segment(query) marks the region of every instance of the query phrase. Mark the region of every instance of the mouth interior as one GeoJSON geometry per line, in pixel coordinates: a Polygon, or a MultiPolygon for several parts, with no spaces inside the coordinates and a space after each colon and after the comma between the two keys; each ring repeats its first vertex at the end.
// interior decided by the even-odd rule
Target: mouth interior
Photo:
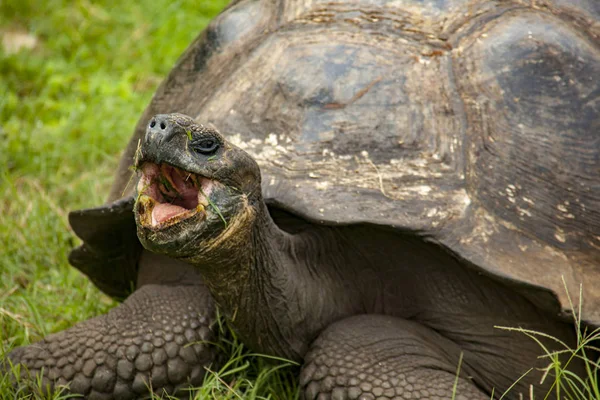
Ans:
{"type": "MultiPolygon", "coordinates": [[[[142,168],[142,176],[138,185],[138,194],[148,196],[151,210],[151,225],[156,226],[163,224],[168,221],[179,221],[192,216],[200,212],[204,213],[204,207],[208,205],[207,197],[211,192],[213,184],[212,180],[167,164],[158,165],[150,163],[145,163],[142,168]]],[[[141,210],[143,214],[150,210],[147,206],[141,210]]]]}

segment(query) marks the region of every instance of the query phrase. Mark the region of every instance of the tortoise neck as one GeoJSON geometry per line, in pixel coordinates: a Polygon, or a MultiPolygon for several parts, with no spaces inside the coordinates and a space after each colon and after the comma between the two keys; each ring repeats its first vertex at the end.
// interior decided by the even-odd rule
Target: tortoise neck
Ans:
{"type": "MultiPolygon", "coordinates": [[[[220,265],[211,265],[203,268],[203,277],[221,309],[229,318],[244,341],[254,350],[300,361],[315,331],[321,329],[319,316],[307,320],[307,315],[313,311],[314,300],[330,289],[324,282],[332,282],[326,274],[335,269],[322,267],[322,263],[331,263],[327,258],[329,253],[335,253],[335,239],[305,233],[291,234],[281,229],[272,218],[264,202],[260,201],[257,207],[252,229],[246,240],[237,242],[245,244],[223,260],[220,265]]],[[[321,304],[318,311],[329,313],[327,304],[321,304]]]]}
{"type": "MultiPolygon", "coordinates": [[[[228,247],[226,253],[194,264],[200,269],[205,282],[223,312],[233,323],[240,335],[251,344],[258,338],[268,337],[269,344],[263,343],[254,347],[262,349],[266,348],[273,353],[279,353],[279,348],[284,349],[285,344],[269,332],[276,323],[275,318],[279,318],[281,314],[277,308],[286,304],[285,287],[291,278],[290,249],[293,248],[294,237],[278,227],[271,217],[264,202],[261,198],[255,207],[252,228],[245,232],[242,240],[237,239],[235,248],[228,247]]],[[[287,322],[279,321],[285,326],[287,322]]]]}

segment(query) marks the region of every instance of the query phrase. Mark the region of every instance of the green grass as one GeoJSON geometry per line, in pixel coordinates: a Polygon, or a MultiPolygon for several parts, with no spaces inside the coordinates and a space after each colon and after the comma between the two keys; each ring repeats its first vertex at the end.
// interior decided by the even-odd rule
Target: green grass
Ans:
{"type": "MultiPolygon", "coordinates": [[[[191,1],[143,0],[134,2],[50,0],[0,0],[0,36],[5,39],[17,33],[30,35],[36,42],[35,47],[8,54],[0,44],[0,357],[14,347],[31,343],[45,336],[107,311],[116,304],[67,263],[67,253],[78,243],[67,223],[67,211],[98,205],[104,202],[121,152],[133,131],[134,126],[158,85],[172,67],[179,56],[204,27],[225,5],[226,1],[191,1]]],[[[232,356],[230,368],[238,369],[238,374],[227,372],[210,376],[198,398],[211,398],[218,393],[222,399],[271,397],[287,398],[293,387],[288,385],[289,368],[280,370],[265,367],[266,360],[248,355],[239,342],[235,341],[228,346],[232,356]],[[276,378],[265,379],[275,373],[276,378]]],[[[19,397],[5,379],[0,381],[0,399],[19,397]]],[[[38,397],[59,398],[58,394],[38,397]]]]}
{"type": "Polygon", "coordinates": [[[543,357],[547,362],[544,374],[543,380],[552,383],[550,391],[546,393],[534,393],[532,388],[529,396],[530,400],[548,398],[552,393],[557,399],[578,400],[600,400],[600,365],[597,357],[600,350],[598,346],[600,338],[600,328],[593,329],[584,327],[581,320],[582,316],[581,305],[583,304],[582,289],[581,285],[578,299],[579,309],[575,307],[563,277],[563,281],[570,307],[573,311],[573,322],[577,335],[577,342],[575,348],[558,339],[541,332],[511,327],[496,327],[500,329],[517,332],[525,335],[538,344],[543,352],[543,357]],[[579,376],[570,371],[569,365],[576,360],[583,360],[586,372],[584,376],[579,376]],[[552,351],[544,344],[544,340],[554,342],[559,345],[559,350],[552,351]]]}

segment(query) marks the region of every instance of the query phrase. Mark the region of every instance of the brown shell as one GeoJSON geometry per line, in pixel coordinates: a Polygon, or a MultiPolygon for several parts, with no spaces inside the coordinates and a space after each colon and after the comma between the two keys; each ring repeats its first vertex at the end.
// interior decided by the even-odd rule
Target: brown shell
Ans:
{"type": "Polygon", "coordinates": [[[188,49],[155,96],[140,122],[126,153],[111,198],[119,197],[129,177],[133,154],[150,116],[157,113],[182,112],[213,126],[256,158],[263,173],[263,190],[267,201],[316,221],[328,224],[367,222],[414,230],[447,247],[460,257],[493,274],[548,289],[557,296],[564,311],[571,310],[564,286],[577,303],[580,283],[584,287],[583,319],[600,325],[600,4],[595,0],[547,0],[525,1],[453,0],[274,1],[240,1],[224,11],[188,49]]]}

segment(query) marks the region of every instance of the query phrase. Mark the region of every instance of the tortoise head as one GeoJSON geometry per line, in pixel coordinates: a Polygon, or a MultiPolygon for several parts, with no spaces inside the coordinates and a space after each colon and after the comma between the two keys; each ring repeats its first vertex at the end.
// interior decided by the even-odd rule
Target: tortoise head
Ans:
{"type": "Polygon", "coordinates": [[[138,195],[134,209],[138,235],[142,245],[151,251],[193,261],[208,261],[219,256],[214,249],[226,250],[247,239],[255,214],[255,206],[261,199],[260,169],[250,155],[230,143],[215,130],[198,124],[190,117],[180,114],[155,115],[149,122],[145,136],[140,142],[133,166],[141,173],[137,188],[138,195]]]}

